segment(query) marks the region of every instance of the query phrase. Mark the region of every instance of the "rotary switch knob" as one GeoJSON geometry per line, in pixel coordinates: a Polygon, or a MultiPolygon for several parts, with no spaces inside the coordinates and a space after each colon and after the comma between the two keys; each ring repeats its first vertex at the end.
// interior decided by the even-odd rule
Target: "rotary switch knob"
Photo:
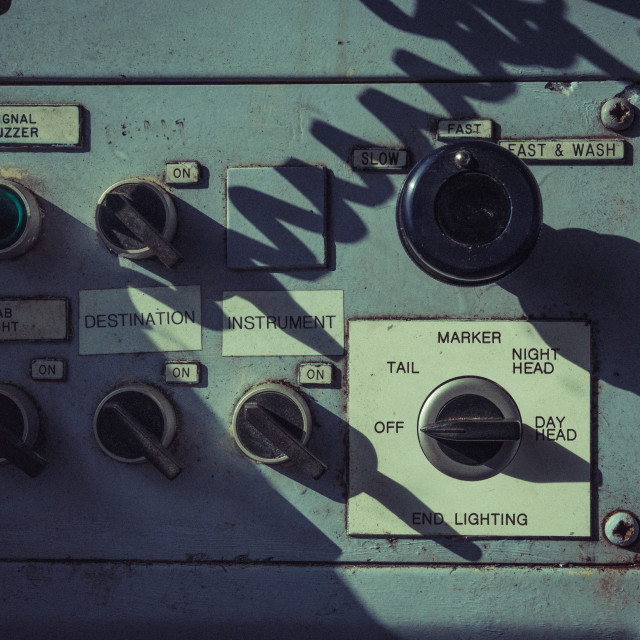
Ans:
{"type": "Polygon", "coordinates": [[[439,280],[458,285],[475,285],[495,281],[520,265],[533,249],[541,228],[542,206],[538,186],[527,166],[512,153],[492,143],[481,141],[469,141],[445,146],[418,162],[407,177],[399,196],[397,206],[397,225],[405,250],[421,269],[439,280]]]}
{"type": "Polygon", "coordinates": [[[267,383],[254,388],[240,398],[235,409],[232,421],[233,435],[240,449],[254,461],[269,464],[276,464],[290,461],[297,465],[303,472],[314,479],[321,477],[327,467],[305,446],[311,435],[312,420],[309,408],[305,400],[295,391],[280,383],[267,383]]]}
{"type": "Polygon", "coordinates": [[[0,388],[0,463],[9,462],[31,477],[35,477],[41,473],[46,465],[46,461],[36,452],[32,448],[36,441],[39,428],[39,422],[37,410],[31,398],[24,392],[16,387],[2,384],[0,388]]]}
{"type": "Polygon", "coordinates": [[[172,481],[182,470],[182,466],[167,449],[175,436],[177,423],[175,411],[167,398],[158,390],[148,385],[137,383],[120,387],[107,395],[100,403],[94,415],[93,428],[96,439],[100,447],[106,454],[120,462],[129,463],[138,463],[148,461],[166,477],[172,481]]]}
{"type": "Polygon", "coordinates": [[[492,381],[484,378],[469,376],[452,379],[437,387],[426,399],[420,413],[418,423],[418,436],[421,447],[428,460],[438,469],[449,476],[463,480],[481,480],[494,476],[506,468],[516,455],[522,436],[522,421],[516,402],[503,388],[492,381]]]}
{"type": "Polygon", "coordinates": [[[115,253],[133,260],[148,258],[154,256],[167,267],[172,268],[176,266],[182,261],[182,257],[171,244],[177,228],[177,214],[175,206],[168,192],[148,180],[132,179],[117,183],[108,189],[99,200],[96,212],[96,227],[101,238],[108,248],[115,253]]]}

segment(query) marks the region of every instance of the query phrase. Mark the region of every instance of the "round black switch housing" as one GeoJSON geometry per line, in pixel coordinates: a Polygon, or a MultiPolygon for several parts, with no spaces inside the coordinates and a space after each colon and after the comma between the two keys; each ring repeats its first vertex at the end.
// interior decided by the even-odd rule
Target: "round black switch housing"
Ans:
{"type": "Polygon", "coordinates": [[[494,281],[510,272],[523,262],[535,245],[542,223],[542,205],[537,183],[526,165],[512,153],[492,143],[476,140],[446,145],[418,162],[408,176],[402,188],[397,205],[397,224],[402,243],[410,256],[425,272],[440,280],[457,285],[476,285],[494,281]]]}
{"type": "Polygon", "coordinates": [[[514,458],[519,448],[522,436],[522,421],[517,405],[504,388],[489,379],[473,376],[464,376],[446,381],[430,393],[422,406],[418,420],[418,439],[423,452],[431,464],[447,475],[462,480],[483,480],[500,473],[514,458]]]}
{"type": "Polygon", "coordinates": [[[170,243],[174,238],[177,227],[177,212],[170,194],[158,185],[148,180],[134,178],[116,183],[101,196],[96,211],[96,227],[99,235],[107,247],[114,253],[133,260],[145,259],[154,256],[168,267],[175,267],[182,259],[170,243]]]}

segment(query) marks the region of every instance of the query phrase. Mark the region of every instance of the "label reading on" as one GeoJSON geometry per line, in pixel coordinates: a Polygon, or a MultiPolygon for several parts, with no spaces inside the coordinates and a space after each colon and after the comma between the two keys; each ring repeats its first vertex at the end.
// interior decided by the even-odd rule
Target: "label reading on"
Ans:
{"type": "Polygon", "coordinates": [[[76,105],[8,105],[0,105],[0,146],[11,145],[60,146],[76,146],[80,144],[80,107],[76,105]]]}
{"type": "Polygon", "coordinates": [[[555,139],[500,140],[499,145],[515,154],[524,161],[539,162],[618,162],[625,159],[625,149],[624,140],[616,138],[565,139],[559,138],[555,139]]]}
{"type": "Polygon", "coordinates": [[[493,136],[493,121],[485,119],[475,119],[473,120],[440,120],[438,123],[438,129],[437,131],[438,139],[442,140],[460,138],[474,138],[491,139],[493,136]]]}
{"type": "Polygon", "coordinates": [[[332,365],[328,363],[301,363],[298,370],[298,383],[302,385],[332,385],[332,365]]]}
{"type": "Polygon", "coordinates": [[[369,149],[357,149],[353,151],[352,160],[352,165],[354,169],[367,170],[401,169],[406,167],[408,163],[408,154],[406,150],[402,149],[380,148],[373,148],[369,149]]]}
{"type": "Polygon", "coordinates": [[[167,162],[165,165],[165,183],[170,184],[195,184],[199,182],[200,176],[200,166],[198,162],[194,161],[183,161],[181,162],[167,162]]]}
{"type": "Polygon", "coordinates": [[[79,292],[79,343],[81,355],[121,353],[176,351],[196,351],[202,349],[201,323],[201,302],[199,286],[180,286],[175,288],[167,287],[135,288],[104,290],[87,290],[79,292]]]}
{"type": "Polygon", "coordinates": [[[31,367],[31,377],[33,380],[44,381],[57,381],[64,380],[66,376],[66,362],[62,359],[45,358],[41,359],[32,360],[31,367]]]}
{"type": "Polygon", "coordinates": [[[165,363],[165,379],[166,383],[171,384],[196,385],[200,382],[200,362],[189,362],[171,361],[165,363]]]}
{"type": "Polygon", "coordinates": [[[223,307],[223,356],[343,355],[344,346],[343,292],[338,290],[321,290],[317,291],[246,291],[224,292],[223,307]]]}
{"type": "Polygon", "coordinates": [[[64,340],[68,338],[67,299],[0,299],[0,341],[19,340],[64,340]]]}

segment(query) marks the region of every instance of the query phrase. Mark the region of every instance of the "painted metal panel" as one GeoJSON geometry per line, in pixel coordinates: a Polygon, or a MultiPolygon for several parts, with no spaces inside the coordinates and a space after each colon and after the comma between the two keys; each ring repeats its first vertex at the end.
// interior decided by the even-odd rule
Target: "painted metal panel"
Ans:
{"type": "Polygon", "coordinates": [[[67,0],[53,4],[44,0],[4,0],[0,6],[2,78],[7,81],[83,79],[89,81],[181,80],[296,79],[321,78],[351,80],[355,78],[434,80],[471,78],[501,80],[517,77],[557,79],[581,77],[621,78],[637,76],[639,13],[635,3],[577,0],[499,2],[463,0],[453,3],[448,0],[328,0],[319,12],[316,3],[279,0],[257,3],[251,0],[188,0],[179,4],[154,0],[91,2],[67,0]],[[40,47],[46,42],[44,56],[40,47]]]}
{"type": "Polygon", "coordinates": [[[90,636],[97,640],[136,637],[142,640],[177,636],[193,638],[325,638],[327,634],[340,639],[358,637],[412,639],[449,639],[515,637],[527,640],[563,637],[573,640],[596,637],[611,640],[632,640],[638,637],[640,575],[637,570],[621,571],[611,568],[430,567],[346,566],[334,568],[318,566],[229,565],[113,564],[106,563],[72,564],[17,563],[0,565],[0,580],[8,586],[3,593],[4,614],[0,626],[4,636],[18,640],[44,636],[53,640],[90,636]]]}
{"type": "MultiPolygon", "coordinates": [[[[2,298],[67,299],[70,330],[65,340],[1,342],[0,381],[25,388],[39,409],[41,428],[36,447],[49,460],[46,470],[33,480],[10,466],[0,467],[0,633],[5,637],[248,637],[437,637],[638,638],[640,542],[625,549],[607,543],[600,528],[607,514],[620,508],[639,513],[640,488],[635,481],[640,445],[634,435],[640,411],[637,272],[639,267],[638,186],[635,167],[639,123],[618,135],[600,122],[600,105],[613,96],[627,98],[637,111],[640,11],[634,4],[595,0],[485,2],[340,0],[317,3],[188,0],[179,4],[156,0],[97,2],[0,0],[2,105],[81,105],[79,135],[68,148],[0,145],[0,176],[32,189],[44,212],[42,233],[33,249],[16,259],[0,261],[2,298]],[[301,291],[341,293],[346,327],[353,319],[555,320],[589,322],[592,330],[592,531],[580,540],[540,538],[347,536],[346,523],[350,426],[347,408],[349,335],[344,353],[319,357],[332,371],[332,384],[302,387],[315,424],[309,447],[329,468],[316,482],[289,465],[257,465],[242,456],[229,430],[236,401],[250,388],[270,380],[297,387],[303,365],[318,365],[319,355],[222,355],[223,293],[301,291]],[[541,190],[545,223],[533,253],[515,272],[493,284],[462,289],[431,279],[411,261],[398,236],[394,207],[410,166],[447,143],[436,136],[441,121],[492,121],[495,140],[534,143],[534,158],[522,151],[541,190]],[[288,235],[286,214],[272,206],[276,233],[248,233],[264,254],[305,255],[298,237],[316,233],[311,246],[326,250],[326,261],[304,269],[241,272],[227,267],[227,172],[230,167],[326,167],[326,226],[288,235]],[[166,353],[142,333],[140,353],[79,354],[80,291],[129,288],[200,287],[202,349],[166,353]],[[200,180],[168,186],[180,219],[173,243],[186,260],[172,271],[153,259],[135,262],[110,254],[95,232],[95,204],[110,185],[135,176],[162,186],[168,162],[198,162],[200,180]],[[171,451],[186,469],[171,483],[148,464],[124,465],[102,454],[90,428],[97,405],[115,386],[140,380],[162,390],[178,410],[178,433],[171,451]],[[616,163],[535,154],[541,140],[570,146],[587,138],[616,144],[616,163]],[[407,150],[409,165],[354,172],[354,150],[407,150]],[[167,360],[199,368],[199,375],[184,386],[166,378],[167,360]],[[62,380],[33,379],[32,362],[65,364],[62,380]]],[[[290,190],[304,200],[305,183],[291,179],[290,190]]],[[[1,135],[14,138],[9,106],[1,135]]]]}
{"type": "Polygon", "coordinates": [[[27,388],[41,408],[49,466],[41,478],[27,483],[19,472],[7,468],[1,493],[4,509],[3,556],[7,559],[86,558],[183,561],[192,558],[296,561],[580,563],[633,563],[636,555],[602,541],[597,529],[605,514],[617,508],[635,509],[639,488],[628,480],[638,452],[624,425],[638,411],[634,273],[640,232],[634,222],[638,199],[633,165],[530,165],[542,191],[546,222],[534,253],[516,272],[494,284],[473,288],[452,287],[428,277],[413,264],[398,239],[394,204],[405,174],[353,172],[349,163],[354,144],[405,146],[416,159],[445,144],[435,140],[437,119],[478,113],[499,123],[504,136],[536,137],[605,135],[597,108],[608,97],[625,90],[625,83],[574,82],[568,95],[535,83],[513,83],[506,98],[502,86],[464,107],[470,85],[380,85],[188,87],[8,87],[4,95],[19,102],[60,101],[84,104],[91,124],[88,150],[64,154],[4,152],[0,169],[5,177],[20,179],[40,196],[47,225],[35,248],[17,260],[3,262],[5,296],[46,294],[71,300],[72,339],[43,348],[42,343],[6,343],[1,355],[11,366],[4,380],[27,388]],[[345,375],[344,358],[334,357],[339,386],[305,389],[317,425],[309,446],[331,469],[317,484],[306,480],[295,469],[254,465],[241,456],[228,432],[234,404],[247,388],[271,379],[296,384],[297,369],[304,356],[222,356],[223,291],[344,291],[344,318],[414,317],[590,319],[594,328],[594,371],[597,375],[597,464],[594,468],[594,539],[570,543],[560,540],[401,539],[390,545],[383,539],[354,539],[345,534],[345,375]],[[91,434],[92,415],[102,397],[118,383],[133,379],[163,386],[166,354],[142,347],[140,354],[78,355],[79,290],[164,287],[201,286],[203,351],[173,352],[171,358],[201,361],[204,373],[202,385],[164,389],[182,415],[176,451],[187,469],[172,485],[147,466],[122,465],[102,455],[91,434]],[[296,164],[328,167],[330,187],[329,268],[279,272],[239,272],[225,267],[225,175],[227,166],[296,164]],[[173,271],[153,261],[119,260],[104,247],[95,230],[94,207],[106,187],[128,176],[162,177],[165,160],[184,148],[206,168],[207,181],[201,188],[173,189],[180,224],[174,243],[186,260],[173,271]],[[29,362],[42,356],[67,359],[69,376],[63,386],[37,384],[29,378],[29,362]],[[262,142],[259,149],[235,143],[259,130],[262,142]],[[47,536],[24,535],[36,525],[47,531],[47,536]],[[215,116],[203,115],[202,104],[210,105],[215,116]],[[432,94],[453,106],[447,111],[432,94]]]}

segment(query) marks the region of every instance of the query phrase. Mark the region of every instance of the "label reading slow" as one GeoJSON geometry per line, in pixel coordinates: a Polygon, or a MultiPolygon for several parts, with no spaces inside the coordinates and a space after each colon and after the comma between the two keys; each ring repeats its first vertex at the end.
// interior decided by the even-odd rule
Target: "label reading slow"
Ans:
{"type": "Polygon", "coordinates": [[[617,138],[558,138],[554,139],[499,140],[499,145],[513,153],[524,161],[533,162],[594,162],[601,163],[622,161],[625,157],[625,149],[624,140],[617,138]]]}
{"type": "Polygon", "coordinates": [[[402,169],[406,167],[408,163],[408,152],[404,149],[382,148],[371,148],[369,149],[354,149],[352,156],[352,165],[354,169],[361,170],[387,170],[402,169]]]}

